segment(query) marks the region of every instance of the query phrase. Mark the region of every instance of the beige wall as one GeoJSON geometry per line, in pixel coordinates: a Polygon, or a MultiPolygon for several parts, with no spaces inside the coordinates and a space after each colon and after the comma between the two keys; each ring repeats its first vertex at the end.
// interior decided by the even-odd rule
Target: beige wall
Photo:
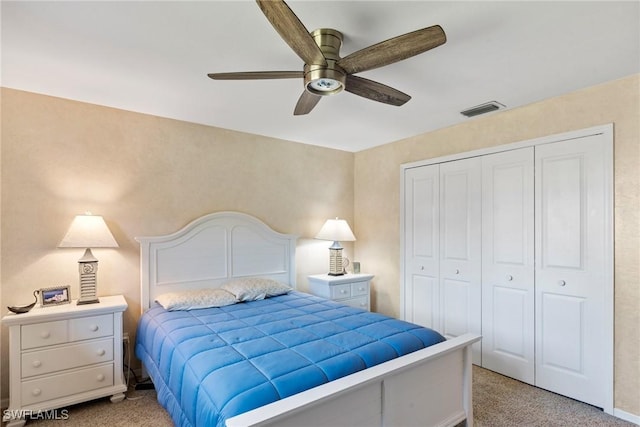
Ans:
{"type": "Polygon", "coordinates": [[[473,119],[464,124],[448,128],[356,153],[354,173],[355,185],[355,201],[354,206],[356,243],[355,256],[362,264],[362,270],[375,274],[373,304],[375,310],[394,316],[399,315],[400,291],[400,232],[400,164],[540,137],[614,122],[615,193],[615,407],[640,416],[640,76],[636,75],[523,107],[473,119]]]}
{"type": "MultiPolygon", "coordinates": [[[[306,290],[306,275],[327,271],[329,242],[311,240],[327,218],[339,216],[353,222],[353,153],[305,145],[7,89],[2,89],[2,141],[1,268],[2,314],[6,305],[21,305],[31,302],[33,289],[61,284],[71,284],[72,297],[78,298],[77,260],[82,256],[82,250],[56,248],[75,215],[87,211],[103,215],[120,246],[116,249],[93,249],[99,263],[98,283],[99,295],[124,294],[130,306],[125,316],[125,328],[133,338],[139,311],[139,247],[133,237],[173,232],[199,216],[215,211],[230,210],[252,214],[279,231],[299,235],[297,265],[298,285],[306,290]]],[[[8,393],[8,358],[7,327],[2,329],[2,388],[4,399],[8,393]]]]}

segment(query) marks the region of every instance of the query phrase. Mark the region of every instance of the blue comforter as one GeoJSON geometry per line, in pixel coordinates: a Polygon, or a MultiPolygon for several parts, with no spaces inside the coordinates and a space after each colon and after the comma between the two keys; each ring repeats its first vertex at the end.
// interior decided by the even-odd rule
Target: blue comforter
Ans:
{"type": "Polygon", "coordinates": [[[286,295],[218,308],[170,312],[155,304],[139,320],[135,352],[147,369],[156,387],[159,402],[166,408],[177,426],[225,426],[225,419],[442,341],[443,337],[435,331],[378,314],[365,311],[299,292],[292,292],[286,295]]]}

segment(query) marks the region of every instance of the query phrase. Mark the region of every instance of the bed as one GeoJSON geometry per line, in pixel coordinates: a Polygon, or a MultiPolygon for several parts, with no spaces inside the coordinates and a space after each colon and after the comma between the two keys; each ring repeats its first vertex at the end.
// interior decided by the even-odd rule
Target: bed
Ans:
{"type": "Polygon", "coordinates": [[[247,426],[434,426],[473,425],[471,390],[471,345],[481,338],[471,334],[440,342],[440,334],[406,322],[350,307],[296,290],[295,261],[296,236],[276,232],[255,217],[235,212],[218,212],[201,217],[171,235],[137,238],[141,247],[141,316],[136,341],[136,352],[157,390],[159,402],[168,410],[176,425],[247,426]],[[158,305],[157,298],[166,306],[166,295],[225,295],[230,290],[234,300],[217,303],[214,307],[191,309],[193,300],[175,310],[158,305]]]}

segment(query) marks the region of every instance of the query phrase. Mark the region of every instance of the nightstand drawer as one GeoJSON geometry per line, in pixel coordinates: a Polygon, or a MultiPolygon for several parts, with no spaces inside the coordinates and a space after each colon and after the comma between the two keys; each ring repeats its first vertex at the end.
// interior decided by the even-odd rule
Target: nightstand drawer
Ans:
{"type": "Polygon", "coordinates": [[[368,281],[365,281],[361,282],[351,283],[351,295],[355,297],[358,296],[365,296],[369,294],[369,283],[368,281]]]}
{"type": "Polygon", "coordinates": [[[22,382],[22,404],[27,405],[76,394],[91,390],[113,386],[113,379],[114,365],[112,363],[99,366],[58,375],[54,375],[39,379],[26,381],[22,382]]]}
{"type": "Polygon", "coordinates": [[[308,276],[309,292],[318,296],[340,302],[351,306],[368,310],[370,309],[370,283],[374,275],[359,273],[357,274],[345,274],[341,276],[321,275],[314,275],[308,276]]]}
{"type": "Polygon", "coordinates": [[[113,314],[107,314],[103,315],[70,319],[69,332],[70,341],[76,341],[114,335],[113,334],[113,314]]]}
{"type": "Polygon", "coordinates": [[[348,305],[352,307],[368,310],[369,307],[368,302],[368,296],[366,295],[364,296],[358,297],[343,301],[340,302],[347,305],[348,305]]]}
{"type": "Polygon", "coordinates": [[[343,285],[339,285],[331,286],[331,299],[338,299],[349,298],[351,295],[351,284],[341,284],[343,285]]]}
{"type": "Polygon", "coordinates": [[[61,320],[59,321],[47,322],[28,325],[23,325],[21,328],[21,348],[26,349],[52,345],[68,342],[68,337],[67,320],[61,320]]]}
{"type": "Polygon", "coordinates": [[[30,352],[26,352],[22,354],[22,378],[54,372],[72,368],[85,366],[99,363],[108,362],[113,360],[113,338],[102,339],[102,340],[57,347],[55,348],[30,352]]]}

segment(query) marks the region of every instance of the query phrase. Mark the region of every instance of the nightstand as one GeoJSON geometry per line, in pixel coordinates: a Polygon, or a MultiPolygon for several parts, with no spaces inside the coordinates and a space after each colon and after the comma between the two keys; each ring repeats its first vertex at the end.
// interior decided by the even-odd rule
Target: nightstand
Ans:
{"type": "Polygon", "coordinates": [[[370,310],[370,282],[374,275],[366,274],[347,274],[339,276],[333,276],[326,274],[321,275],[314,275],[308,276],[308,280],[310,292],[316,295],[355,307],[370,310]]]}
{"type": "Polygon", "coordinates": [[[126,388],[123,372],[123,347],[122,316],[128,305],[122,295],[112,296],[101,296],[98,304],[76,305],[76,300],[68,304],[49,307],[36,307],[26,314],[9,314],[2,318],[2,323],[9,327],[10,399],[8,410],[4,412],[3,421],[9,421],[8,427],[23,426],[26,416],[110,395],[112,403],[123,401],[126,388]]]}

